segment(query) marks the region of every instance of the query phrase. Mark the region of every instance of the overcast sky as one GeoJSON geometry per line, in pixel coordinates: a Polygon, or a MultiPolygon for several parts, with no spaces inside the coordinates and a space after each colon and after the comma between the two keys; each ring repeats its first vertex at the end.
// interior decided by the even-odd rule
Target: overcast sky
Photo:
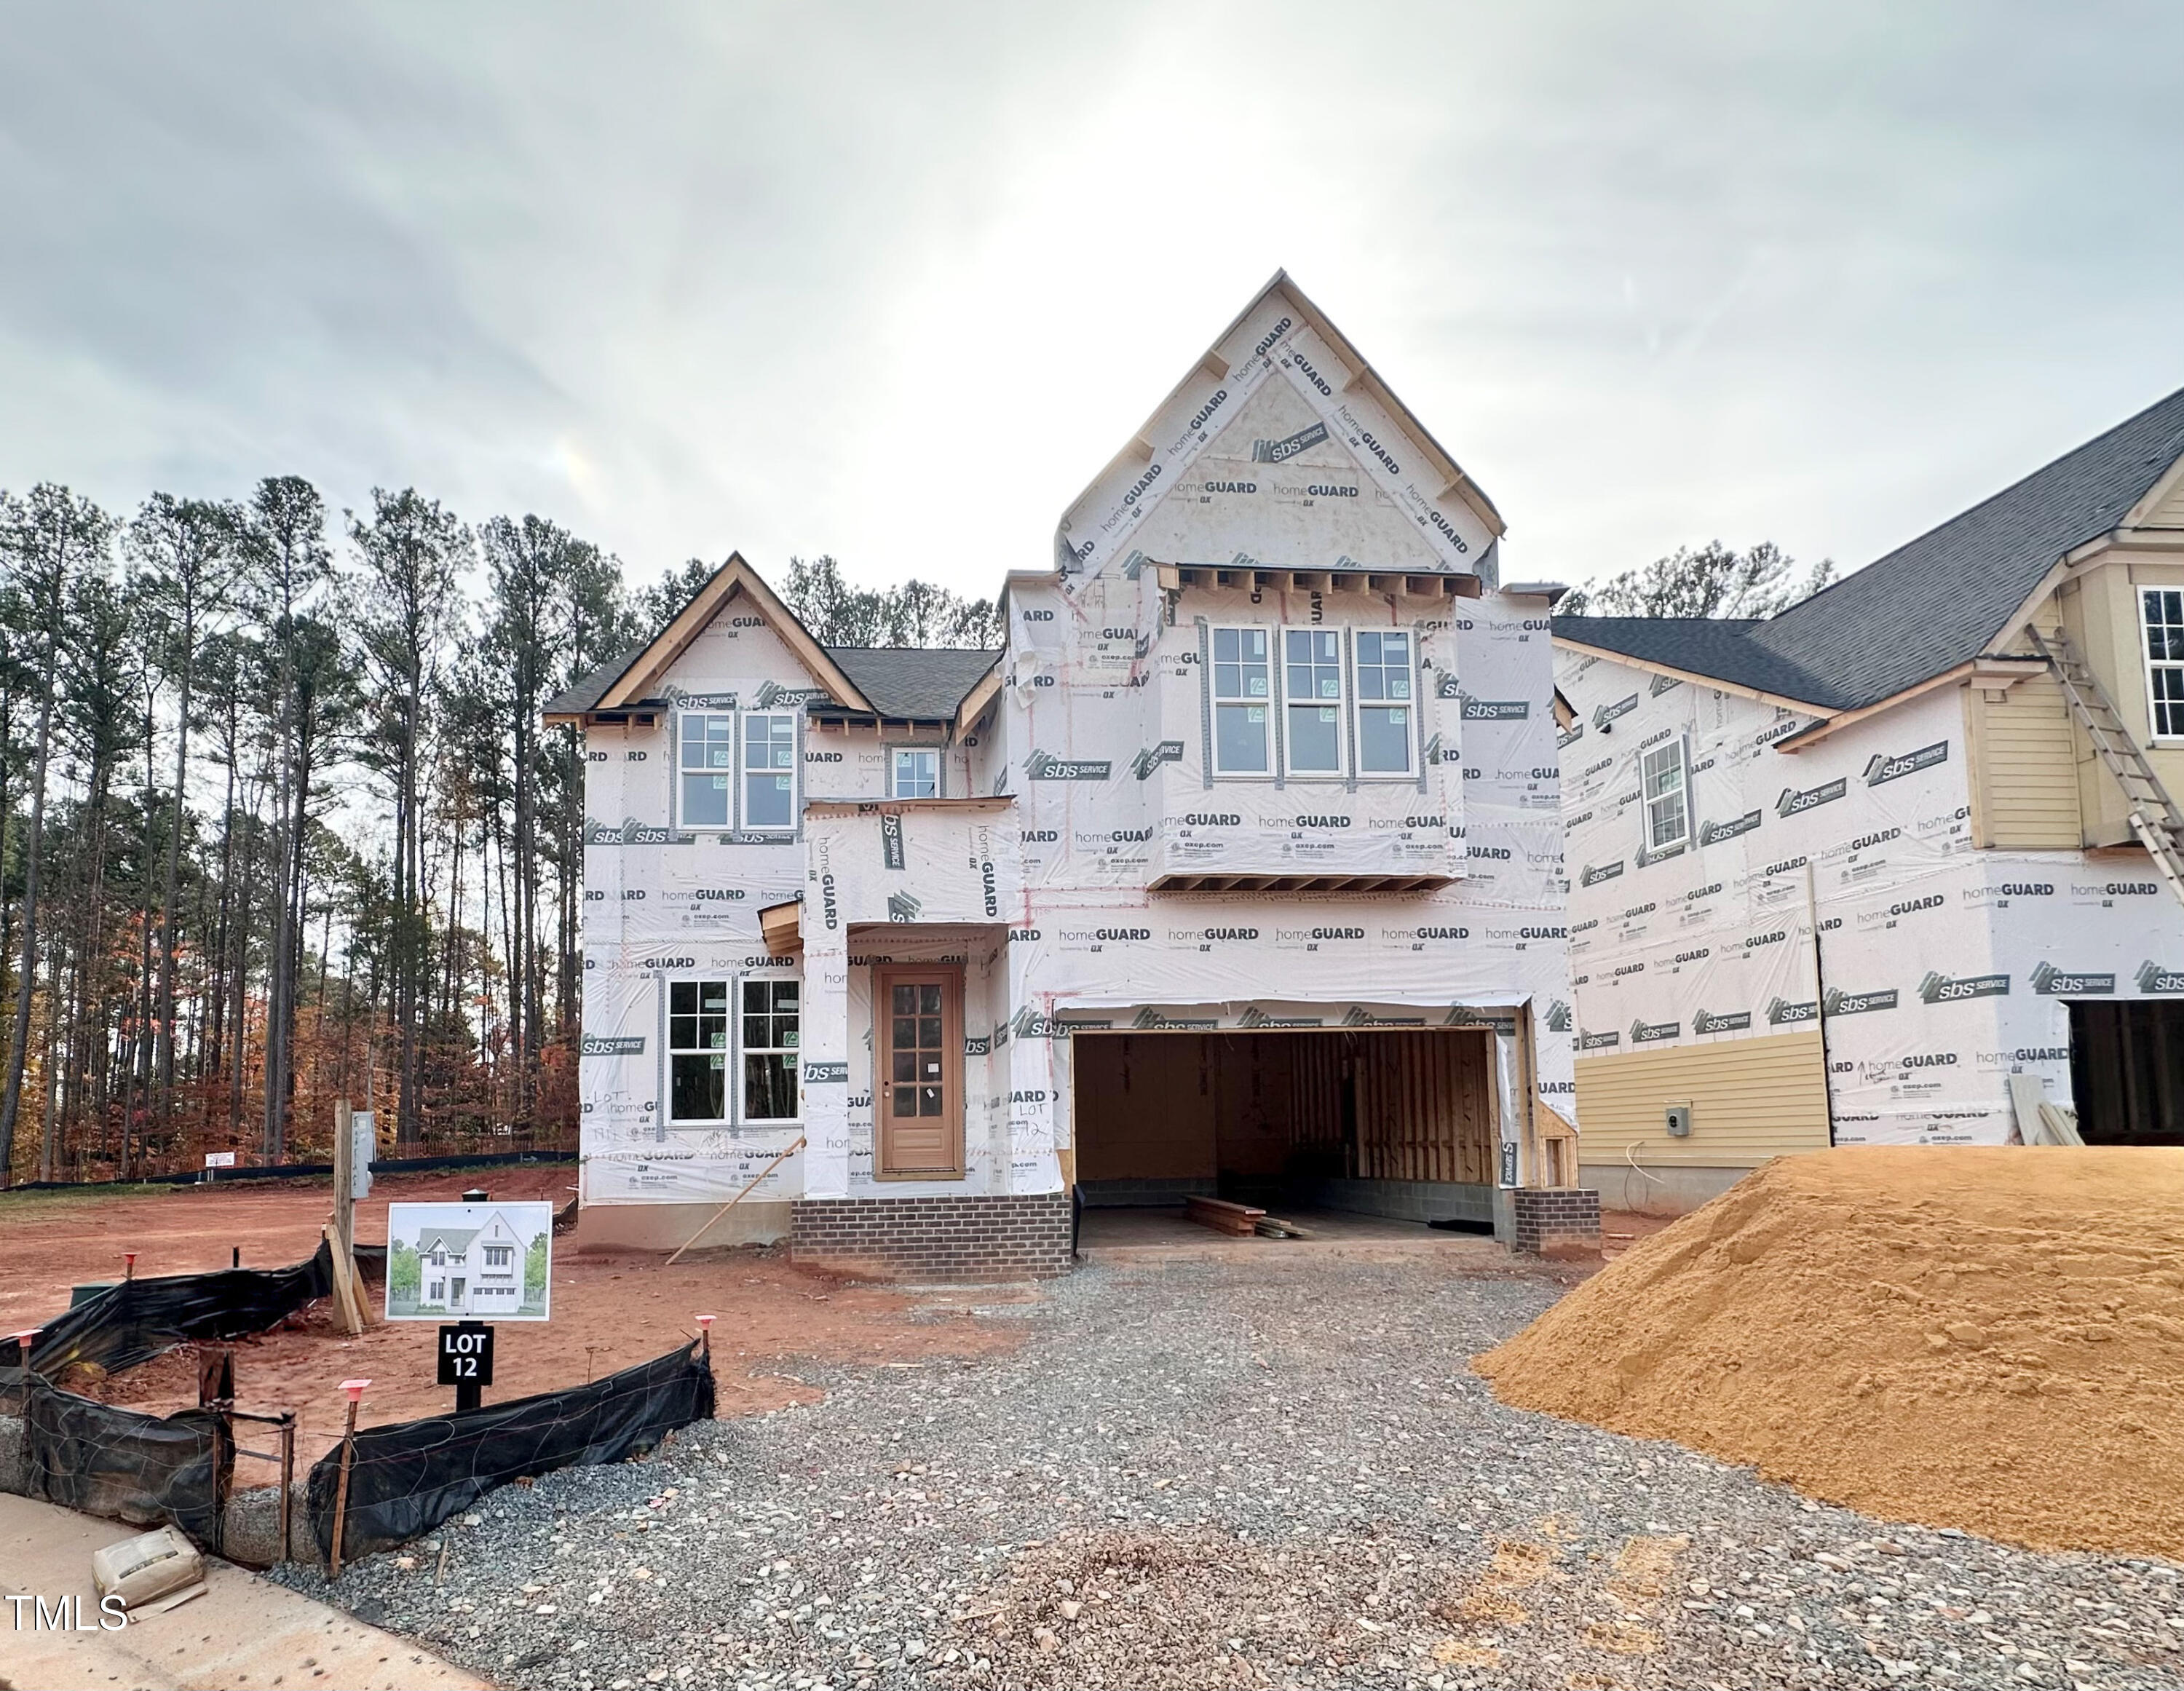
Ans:
{"type": "Polygon", "coordinates": [[[1713,537],[1861,564],[2184,383],[2184,8],[2171,3],[1456,3],[983,5],[131,4],[0,0],[0,487],[56,479],[125,509],[152,489],[235,495],[270,471],[309,475],[338,507],[412,482],[473,519],[537,509],[621,553],[639,581],[689,555],[831,553],[870,580],[917,574],[986,592],[1006,569],[1045,567],[1058,515],[1276,267],[1287,267],[1495,499],[1509,523],[1507,574],[1575,581],[1713,537]]]}

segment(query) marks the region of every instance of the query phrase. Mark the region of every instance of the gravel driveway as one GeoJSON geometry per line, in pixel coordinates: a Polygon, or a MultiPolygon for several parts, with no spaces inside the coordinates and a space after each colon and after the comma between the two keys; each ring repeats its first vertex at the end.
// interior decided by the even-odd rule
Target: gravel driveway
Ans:
{"type": "Polygon", "coordinates": [[[1398,1264],[1320,1260],[1082,1270],[1031,1303],[994,1304],[987,1318],[1026,1324],[1022,1349],[972,1360],[810,1371],[825,1402],[690,1429],[652,1462],[562,1472],[504,1490],[423,1544],[355,1565],[332,1593],[312,1574],[286,1577],[511,1687],[610,1691],[649,1687],[1330,1687],[2184,1686],[2184,1581],[2171,1566],[2095,1555],[2040,1555],[1822,1507],[1671,1445],[1646,1443],[1497,1405],[1465,1360],[1523,1327],[1563,1289],[1552,1273],[1424,1256],[1398,1264]]]}

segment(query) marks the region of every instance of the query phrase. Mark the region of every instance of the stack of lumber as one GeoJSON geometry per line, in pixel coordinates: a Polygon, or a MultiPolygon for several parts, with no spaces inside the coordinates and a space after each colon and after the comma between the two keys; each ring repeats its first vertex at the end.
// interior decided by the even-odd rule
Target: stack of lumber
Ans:
{"type": "Polygon", "coordinates": [[[1186,1217],[1192,1221],[1234,1237],[1254,1237],[1265,1211],[1258,1208],[1194,1195],[1186,1199],[1186,1217]]]}

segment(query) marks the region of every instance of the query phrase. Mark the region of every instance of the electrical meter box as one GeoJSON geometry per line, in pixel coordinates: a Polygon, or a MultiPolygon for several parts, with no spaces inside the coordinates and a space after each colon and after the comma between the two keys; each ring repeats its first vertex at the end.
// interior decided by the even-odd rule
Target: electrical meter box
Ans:
{"type": "Polygon", "coordinates": [[[1683,1138],[1691,1135],[1692,1126],[1692,1105],[1689,1102],[1668,1104],[1665,1112],[1665,1127],[1669,1137],[1683,1138]]]}

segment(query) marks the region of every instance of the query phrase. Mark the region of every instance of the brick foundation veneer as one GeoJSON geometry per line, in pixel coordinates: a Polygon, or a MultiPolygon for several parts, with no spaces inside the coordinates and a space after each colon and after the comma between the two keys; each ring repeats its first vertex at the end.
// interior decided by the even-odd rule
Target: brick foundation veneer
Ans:
{"type": "Polygon", "coordinates": [[[793,1204],[788,1236],[793,1260],[845,1271],[892,1278],[971,1282],[1060,1275],[1071,1270],[1072,1209],[1067,1193],[1036,1194],[890,1199],[803,1199],[793,1204]]]}
{"type": "Polygon", "coordinates": [[[1601,1244],[1601,1206],[1599,1192],[1587,1188],[1519,1188],[1513,1192],[1514,1235],[1510,1243],[1515,1250],[1538,1254],[1597,1253],[1601,1244]]]}

